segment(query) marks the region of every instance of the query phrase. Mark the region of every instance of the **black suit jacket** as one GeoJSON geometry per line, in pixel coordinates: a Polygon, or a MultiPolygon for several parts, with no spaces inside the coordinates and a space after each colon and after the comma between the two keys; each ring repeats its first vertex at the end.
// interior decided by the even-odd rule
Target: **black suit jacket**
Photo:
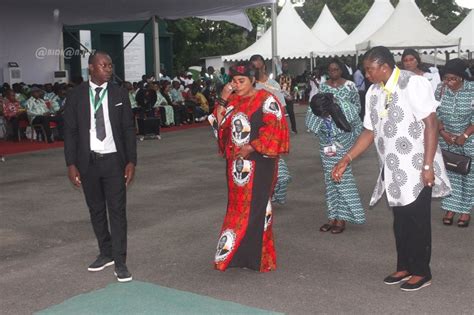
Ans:
{"type": "MultiPolygon", "coordinates": [[[[90,109],[89,82],[87,81],[72,89],[67,96],[64,108],[64,149],[66,162],[67,166],[75,165],[81,174],[85,174],[89,165],[90,153],[90,109]]],[[[108,85],[108,108],[110,121],[114,140],[117,151],[123,163],[123,167],[130,162],[136,165],[137,161],[136,142],[136,133],[133,115],[127,91],[109,82],[108,85]]]]}

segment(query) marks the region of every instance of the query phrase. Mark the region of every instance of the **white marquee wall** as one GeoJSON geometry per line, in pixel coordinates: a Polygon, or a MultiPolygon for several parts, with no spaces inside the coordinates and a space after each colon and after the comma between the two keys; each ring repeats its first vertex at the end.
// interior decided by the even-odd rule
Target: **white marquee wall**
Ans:
{"type": "Polygon", "coordinates": [[[59,69],[59,56],[45,56],[41,59],[36,56],[36,52],[43,47],[58,52],[60,43],[61,29],[54,20],[52,12],[48,12],[36,10],[32,12],[26,9],[20,12],[13,10],[0,10],[0,82],[3,82],[3,69],[9,61],[14,61],[18,63],[22,70],[22,78],[25,83],[46,83],[52,81],[52,71],[59,69]]]}

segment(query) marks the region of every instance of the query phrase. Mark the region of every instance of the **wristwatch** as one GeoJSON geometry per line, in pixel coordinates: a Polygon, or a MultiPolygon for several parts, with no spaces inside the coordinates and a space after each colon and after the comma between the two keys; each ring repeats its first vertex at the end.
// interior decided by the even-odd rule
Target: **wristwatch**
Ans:
{"type": "Polygon", "coordinates": [[[423,167],[423,169],[428,171],[429,169],[430,171],[431,166],[429,164],[425,164],[423,167]]]}

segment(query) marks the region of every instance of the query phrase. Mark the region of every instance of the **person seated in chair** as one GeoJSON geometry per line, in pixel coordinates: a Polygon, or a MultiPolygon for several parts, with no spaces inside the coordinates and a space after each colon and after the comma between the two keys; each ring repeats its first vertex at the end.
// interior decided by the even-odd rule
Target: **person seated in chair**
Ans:
{"type": "Polygon", "coordinates": [[[156,102],[153,107],[160,110],[162,125],[166,126],[170,126],[174,124],[174,114],[173,107],[169,104],[165,97],[161,94],[160,90],[160,86],[159,82],[154,81],[152,84],[152,89],[155,90],[157,98],[156,102]]]}
{"type": "MultiPolygon", "coordinates": [[[[24,121],[28,122],[26,112],[20,105],[20,102],[16,100],[15,96],[15,92],[12,90],[7,90],[3,93],[5,98],[3,102],[3,114],[6,120],[10,125],[12,129],[12,132],[8,138],[14,141],[18,141],[18,134],[20,126],[20,121],[24,121]]],[[[21,137],[26,138],[24,127],[21,131],[21,137]]]]}
{"type": "Polygon", "coordinates": [[[44,92],[45,92],[43,97],[45,101],[51,101],[57,96],[53,89],[53,85],[50,83],[48,83],[44,85],[44,92]]]}
{"type": "Polygon", "coordinates": [[[123,87],[127,89],[131,106],[132,110],[134,113],[134,114],[138,112],[138,107],[136,99],[136,92],[131,82],[126,81],[123,83],[123,87]]]}
{"type": "Polygon", "coordinates": [[[20,105],[24,107],[25,101],[26,103],[27,98],[23,92],[23,89],[21,84],[19,83],[14,83],[12,86],[12,88],[15,93],[15,98],[19,103],[20,101],[20,105]]]}
{"type": "MultiPolygon", "coordinates": [[[[160,92],[165,99],[166,99],[167,103],[168,104],[172,106],[174,113],[174,121],[175,125],[182,125],[186,120],[186,107],[181,103],[183,102],[174,102],[171,96],[171,86],[170,82],[166,81],[161,81],[161,90],[160,92]]],[[[179,91],[178,94],[180,94],[179,91]]]]}
{"type": "Polygon", "coordinates": [[[141,82],[138,83],[139,88],[136,93],[135,99],[137,103],[138,108],[136,113],[138,113],[140,118],[144,118],[146,117],[150,118],[152,117],[156,117],[155,113],[155,109],[152,107],[155,105],[157,98],[156,91],[151,88],[151,84],[147,84],[145,85],[141,82]]]}
{"type": "Polygon", "coordinates": [[[42,129],[39,134],[42,139],[45,136],[48,143],[53,143],[51,128],[50,127],[50,122],[56,122],[59,126],[61,123],[60,119],[56,116],[55,117],[54,111],[51,105],[48,106],[44,99],[42,97],[43,91],[37,87],[32,87],[30,92],[32,96],[25,102],[28,118],[31,125],[42,125],[46,135],[42,134],[42,129]]]}
{"type": "Polygon", "coordinates": [[[66,84],[62,84],[55,87],[55,91],[54,93],[55,95],[51,98],[51,102],[54,112],[58,114],[62,114],[64,110],[64,106],[66,98],[66,96],[68,88],[66,84]]]}
{"type": "Polygon", "coordinates": [[[169,96],[171,100],[173,107],[175,107],[179,109],[181,113],[181,123],[183,124],[187,124],[187,108],[185,105],[185,101],[182,92],[184,89],[179,80],[175,78],[172,82],[171,88],[169,91],[169,96]]]}
{"type": "Polygon", "coordinates": [[[195,109],[195,120],[200,122],[205,120],[206,119],[209,112],[209,105],[208,101],[204,95],[200,92],[200,88],[198,83],[196,81],[192,86],[190,92],[191,90],[191,100],[197,104],[196,108],[195,109]]]}

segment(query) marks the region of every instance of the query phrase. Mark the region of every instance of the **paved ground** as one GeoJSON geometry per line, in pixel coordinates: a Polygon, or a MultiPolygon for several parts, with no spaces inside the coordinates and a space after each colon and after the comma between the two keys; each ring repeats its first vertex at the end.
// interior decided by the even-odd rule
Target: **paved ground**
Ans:
{"type": "MultiPolygon", "coordinates": [[[[162,141],[147,141],[139,143],[139,164],[135,183],[128,191],[129,253],[128,265],[135,279],[259,308],[292,314],[378,314],[383,313],[472,314],[474,308],[473,227],[466,229],[442,226],[439,200],[433,203],[433,253],[432,257],[433,285],[419,292],[405,294],[398,287],[383,285],[382,278],[395,269],[395,252],[392,228],[392,215],[383,201],[367,211],[367,223],[363,226],[349,226],[342,235],[323,234],[317,230],[325,220],[325,205],[323,179],[314,137],[306,133],[303,125],[305,108],[296,108],[300,134],[292,137],[292,153],[286,158],[293,177],[286,206],[276,206],[274,227],[278,260],[278,271],[261,274],[247,270],[231,269],[224,273],[212,270],[212,261],[226,205],[226,185],[224,177],[224,162],[218,158],[210,129],[201,128],[165,134],[162,141]]],[[[12,156],[0,166],[0,314],[26,314],[47,308],[79,294],[102,288],[115,280],[111,269],[98,273],[88,273],[86,267],[96,256],[96,245],[82,194],[68,183],[61,149],[12,156]]],[[[354,167],[363,202],[367,206],[374,183],[377,167],[375,154],[372,150],[355,162],[354,167]]]]}

